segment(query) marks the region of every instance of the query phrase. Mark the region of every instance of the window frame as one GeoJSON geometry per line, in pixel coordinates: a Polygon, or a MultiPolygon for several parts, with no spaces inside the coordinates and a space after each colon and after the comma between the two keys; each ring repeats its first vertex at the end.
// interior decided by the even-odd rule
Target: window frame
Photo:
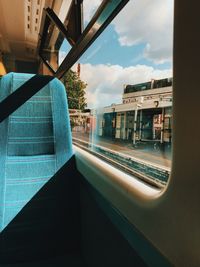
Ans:
{"type": "Polygon", "coordinates": [[[130,0],[122,0],[115,8],[108,17],[101,25],[98,29],[95,28],[95,24],[98,19],[106,8],[110,1],[108,0],[104,0],[99,7],[89,23],[69,52],[66,56],[61,64],[55,72],[52,67],[46,61],[42,55],[42,53],[47,35],[47,30],[50,22],[54,23],[62,33],[65,38],[69,40],[69,36],[67,31],[65,27],[51,8],[44,9],[41,26],[40,33],[41,39],[38,46],[39,48],[39,55],[44,63],[50,70],[55,77],[61,79],[64,74],[74,65],[81,56],[97,38],[110,23],[114,18],[127,3],[130,0]]]}

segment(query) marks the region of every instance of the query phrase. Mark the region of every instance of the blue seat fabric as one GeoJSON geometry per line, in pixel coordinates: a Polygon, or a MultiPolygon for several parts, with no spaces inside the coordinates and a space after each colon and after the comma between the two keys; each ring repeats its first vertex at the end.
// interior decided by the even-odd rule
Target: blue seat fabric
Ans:
{"type": "MultiPolygon", "coordinates": [[[[0,232],[4,229],[19,212],[31,199],[48,181],[73,155],[72,148],[71,134],[68,109],[65,88],[59,80],[54,79],[37,93],[0,124],[0,232]]],[[[32,74],[9,73],[2,78],[0,82],[0,102],[10,94],[19,88],[19,87],[33,76],[32,74]]]]}

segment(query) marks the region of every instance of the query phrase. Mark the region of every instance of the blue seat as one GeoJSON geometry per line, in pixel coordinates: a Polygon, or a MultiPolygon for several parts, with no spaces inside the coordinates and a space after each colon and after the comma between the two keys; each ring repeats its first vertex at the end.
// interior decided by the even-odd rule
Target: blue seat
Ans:
{"type": "MultiPolygon", "coordinates": [[[[73,181],[71,171],[74,167],[74,163],[70,163],[73,158],[72,144],[68,108],[65,89],[61,82],[56,79],[54,79],[44,87],[0,124],[0,235],[0,263],[7,263],[24,262],[46,259],[52,257],[67,253],[74,253],[78,247],[78,235],[76,231],[78,216],[78,200],[74,199],[76,194],[72,193],[76,186],[73,181]],[[66,172],[67,167],[69,161],[70,170],[66,172]]],[[[0,101],[3,100],[33,76],[29,74],[9,73],[2,78],[0,84],[0,101]]]]}
{"type": "MultiPolygon", "coordinates": [[[[60,80],[54,79],[16,111],[10,115],[8,119],[1,123],[0,128],[0,178],[0,199],[1,203],[0,210],[0,231],[4,228],[47,181],[72,157],[72,144],[68,110],[65,89],[60,80]]],[[[0,90],[0,101],[13,92],[33,76],[29,74],[10,73],[2,78],[0,90]]]]}

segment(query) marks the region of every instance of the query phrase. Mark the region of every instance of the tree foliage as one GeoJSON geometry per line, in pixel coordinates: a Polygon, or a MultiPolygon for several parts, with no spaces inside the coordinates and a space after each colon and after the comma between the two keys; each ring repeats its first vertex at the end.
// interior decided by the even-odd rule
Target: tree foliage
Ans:
{"type": "Polygon", "coordinates": [[[65,86],[68,98],[68,102],[70,110],[71,109],[78,109],[83,110],[87,105],[85,95],[85,89],[87,85],[86,83],[81,80],[80,79],[77,73],[71,70],[70,70],[63,76],[62,80],[65,86]]]}

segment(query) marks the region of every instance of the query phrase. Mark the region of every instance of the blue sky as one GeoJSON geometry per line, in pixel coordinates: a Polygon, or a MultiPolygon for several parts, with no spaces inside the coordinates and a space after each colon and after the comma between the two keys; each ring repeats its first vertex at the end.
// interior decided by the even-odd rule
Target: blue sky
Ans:
{"type": "MultiPolygon", "coordinates": [[[[172,76],[172,48],[173,26],[173,0],[130,0],[126,6],[107,28],[84,54],[79,60],[81,64],[81,79],[87,83],[86,95],[89,108],[109,105],[112,103],[121,103],[123,88],[124,84],[132,84],[149,81],[151,79],[156,79],[170,77],[172,76]]],[[[91,18],[101,1],[102,0],[84,0],[87,12],[84,19],[87,21],[91,18]]],[[[73,69],[76,70],[76,63],[73,69]]],[[[66,52],[66,47],[62,46],[66,52]]]]}
{"type": "Polygon", "coordinates": [[[119,64],[124,67],[132,66],[138,64],[150,66],[161,69],[171,68],[171,62],[167,62],[160,64],[156,64],[150,60],[147,59],[142,55],[146,45],[145,43],[129,46],[121,46],[118,39],[118,35],[115,30],[113,25],[111,24],[98,38],[88,51],[85,52],[80,61],[80,63],[90,63],[94,65],[101,64],[110,64],[112,65],[119,64]]]}

